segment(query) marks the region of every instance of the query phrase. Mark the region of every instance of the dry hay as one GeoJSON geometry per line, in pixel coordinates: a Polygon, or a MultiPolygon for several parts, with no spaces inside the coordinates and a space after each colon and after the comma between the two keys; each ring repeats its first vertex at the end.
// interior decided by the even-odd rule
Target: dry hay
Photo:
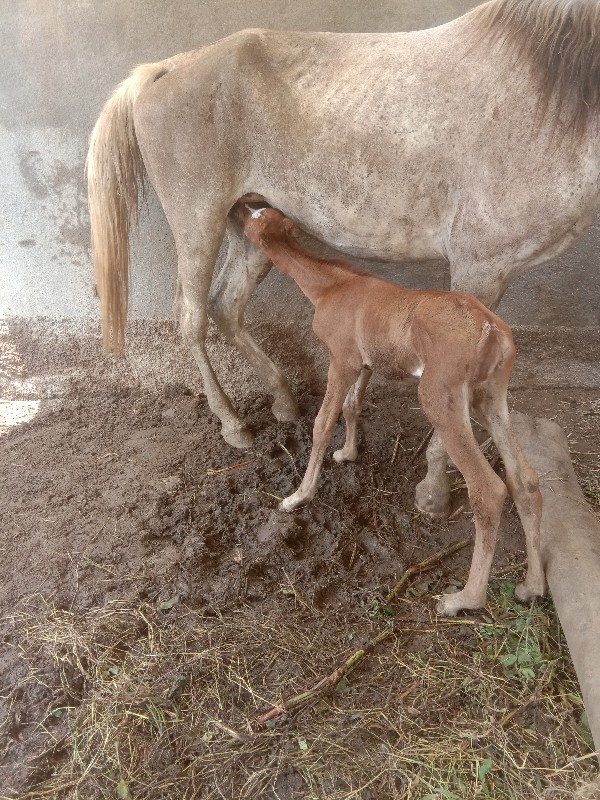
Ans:
{"type": "Polygon", "coordinates": [[[37,680],[36,664],[42,655],[53,658],[57,677],[54,700],[42,722],[55,767],[20,799],[93,800],[100,798],[143,800],[249,800],[253,798],[328,800],[411,798],[418,800],[467,800],[471,798],[567,800],[593,770],[592,742],[574,672],[557,619],[548,601],[525,608],[513,601],[514,582],[496,578],[491,603],[476,619],[444,620],[434,618],[424,599],[432,587],[415,582],[393,608],[380,596],[351,612],[323,614],[287,584],[268,609],[249,605],[223,615],[205,616],[177,604],[160,607],[114,603],[79,614],[54,608],[35,597],[12,620],[20,632],[22,657],[30,666],[29,680],[37,680]],[[382,630],[391,633],[330,693],[314,698],[295,712],[258,724],[258,716],[287,698],[312,686],[382,630]]]}

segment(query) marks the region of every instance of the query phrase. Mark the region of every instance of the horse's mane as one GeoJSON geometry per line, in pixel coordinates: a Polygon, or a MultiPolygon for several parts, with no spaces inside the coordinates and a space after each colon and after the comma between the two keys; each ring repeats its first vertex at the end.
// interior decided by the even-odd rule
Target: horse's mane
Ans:
{"type": "Polygon", "coordinates": [[[519,60],[525,59],[534,65],[540,85],[540,111],[543,119],[552,101],[558,113],[563,113],[566,124],[576,135],[581,135],[591,120],[600,110],[600,2],[596,0],[492,0],[474,10],[475,31],[478,39],[487,44],[498,43],[514,53],[519,60]]]}

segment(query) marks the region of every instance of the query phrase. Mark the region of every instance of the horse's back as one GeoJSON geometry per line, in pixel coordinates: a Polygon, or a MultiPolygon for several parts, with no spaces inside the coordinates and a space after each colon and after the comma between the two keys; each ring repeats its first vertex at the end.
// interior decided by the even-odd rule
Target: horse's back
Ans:
{"type": "Polygon", "coordinates": [[[151,175],[161,172],[158,181],[197,181],[199,189],[217,185],[225,207],[247,191],[262,195],[312,234],[351,254],[394,260],[406,257],[491,260],[494,252],[511,248],[515,261],[534,258],[547,244],[527,235],[532,228],[540,229],[546,216],[557,216],[555,241],[566,241],[581,215],[582,205],[593,207],[597,192],[594,155],[591,170],[581,147],[572,151],[552,144],[552,127],[534,125],[539,98],[531,68],[502,55],[501,44],[488,48],[473,39],[474,12],[438,28],[407,33],[353,34],[246,30],[194,52],[174,58],[170,70],[141,94],[136,105],[136,126],[151,175]],[[570,186],[579,182],[580,192],[573,195],[570,186]]]}

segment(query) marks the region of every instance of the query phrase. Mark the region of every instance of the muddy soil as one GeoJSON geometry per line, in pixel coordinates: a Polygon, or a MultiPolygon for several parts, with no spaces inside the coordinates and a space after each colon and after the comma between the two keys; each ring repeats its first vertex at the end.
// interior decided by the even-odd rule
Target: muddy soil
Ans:
{"type": "MultiPolygon", "coordinates": [[[[374,381],[362,418],[360,461],[340,466],[327,457],[318,494],[312,505],[289,516],[278,510],[278,499],[292,493],[307,463],[313,419],[322,397],[319,391],[300,383],[302,418],[297,424],[279,424],[273,420],[265,394],[251,390],[239,409],[256,433],[255,449],[242,454],[225,444],[203,398],[182,385],[168,386],[160,394],[108,382],[75,386],[67,397],[43,404],[34,420],[8,428],[0,439],[2,518],[0,548],[6,568],[0,588],[0,607],[5,620],[36,601],[78,612],[117,601],[183,604],[210,615],[255,607],[263,614],[280,603],[280,587],[290,585],[325,614],[345,614],[399,577],[407,566],[472,533],[472,521],[460,476],[455,474],[454,507],[466,506],[453,522],[432,522],[413,510],[414,487],[425,472],[424,454],[413,458],[429,427],[417,405],[415,385],[374,381]]],[[[49,769],[36,726],[50,707],[57,680],[53,667],[40,656],[38,685],[28,683],[15,694],[10,692],[24,677],[24,666],[19,657],[19,627],[8,622],[0,661],[3,688],[0,712],[7,733],[0,748],[0,787],[22,788],[49,769]]],[[[583,475],[596,463],[600,445],[599,409],[596,390],[516,390],[510,398],[516,410],[554,418],[568,430],[583,475]]],[[[522,531],[513,508],[506,504],[494,569],[525,559],[522,531]]],[[[442,576],[441,587],[461,584],[471,559],[469,548],[440,567],[431,579],[442,576]]],[[[341,445],[343,430],[339,425],[331,450],[341,445]]]]}

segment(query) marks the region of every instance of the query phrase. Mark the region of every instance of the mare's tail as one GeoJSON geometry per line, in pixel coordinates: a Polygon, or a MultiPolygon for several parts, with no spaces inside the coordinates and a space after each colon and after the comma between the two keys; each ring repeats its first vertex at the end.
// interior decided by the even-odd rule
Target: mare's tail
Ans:
{"type": "Polygon", "coordinates": [[[133,224],[137,223],[139,195],[143,188],[146,173],[136,136],[132,114],[134,101],[143,89],[168,71],[163,63],[141,65],[119,86],[104,106],[92,133],[86,164],[93,258],[97,290],[101,301],[103,341],[105,350],[118,356],[123,355],[128,302],[129,266],[129,234],[133,224]]]}

